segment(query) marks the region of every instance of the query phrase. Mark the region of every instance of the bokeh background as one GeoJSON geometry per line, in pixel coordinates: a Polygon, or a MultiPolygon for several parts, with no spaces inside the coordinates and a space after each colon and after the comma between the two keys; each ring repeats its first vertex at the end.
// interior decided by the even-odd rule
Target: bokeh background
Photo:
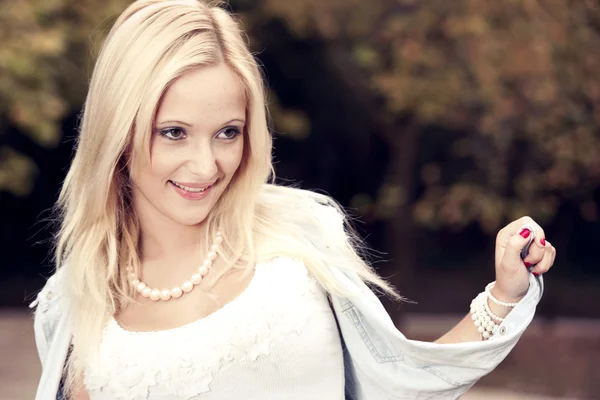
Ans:
{"type": "MultiPolygon", "coordinates": [[[[480,398],[493,398],[494,389],[508,389],[528,399],[538,396],[600,400],[600,309],[598,254],[600,234],[600,0],[231,0],[228,6],[242,22],[252,48],[265,71],[275,140],[276,171],[280,181],[331,194],[359,218],[355,226],[381,256],[375,267],[416,304],[386,305],[401,329],[414,338],[432,339],[454,324],[468,309],[469,302],[493,277],[494,234],[510,220],[529,214],[546,228],[546,236],[559,251],[554,270],[546,278],[546,292],[533,325],[504,363],[476,386],[480,398]]],[[[96,53],[116,17],[131,0],[8,0],[0,2],[0,335],[0,399],[31,393],[39,372],[31,339],[31,318],[26,307],[54,268],[49,254],[54,226],[51,210],[73,153],[77,125],[96,53]]]]}

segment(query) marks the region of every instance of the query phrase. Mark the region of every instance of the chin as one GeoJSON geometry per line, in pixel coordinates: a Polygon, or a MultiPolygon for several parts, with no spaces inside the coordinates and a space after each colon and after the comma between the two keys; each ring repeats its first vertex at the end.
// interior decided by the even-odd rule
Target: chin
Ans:
{"type": "Polygon", "coordinates": [[[204,215],[196,217],[186,217],[178,219],[178,223],[179,221],[182,225],[189,226],[193,226],[198,225],[202,223],[207,219],[207,215],[202,214],[204,215]]]}
{"type": "Polygon", "coordinates": [[[203,212],[199,213],[197,212],[195,213],[182,213],[172,214],[168,217],[178,224],[185,226],[192,226],[200,224],[206,220],[208,216],[208,212],[203,212]]]}

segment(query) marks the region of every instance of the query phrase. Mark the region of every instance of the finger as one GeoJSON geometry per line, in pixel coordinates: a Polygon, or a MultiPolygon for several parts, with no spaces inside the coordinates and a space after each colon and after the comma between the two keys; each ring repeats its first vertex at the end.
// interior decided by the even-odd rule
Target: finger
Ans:
{"type": "Polygon", "coordinates": [[[544,231],[542,227],[538,224],[529,216],[525,216],[509,224],[505,229],[508,236],[511,236],[520,231],[523,226],[530,226],[535,233],[535,241],[536,245],[540,248],[544,248],[545,240],[546,236],[544,231]]]}
{"type": "Polygon", "coordinates": [[[546,247],[542,248],[541,248],[536,245],[531,245],[533,246],[530,246],[528,255],[523,259],[525,266],[529,267],[529,266],[538,264],[542,260],[544,256],[546,251],[546,247]]]}
{"type": "Polygon", "coordinates": [[[556,249],[549,243],[551,242],[546,242],[546,246],[543,259],[536,265],[531,269],[531,272],[539,275],[548,272],[553,265],[556,254],[556,249]]]}
{"type": "Polygon", "coordinates": [[[526,246],[529,241],[529,237],[532,233],[527,229],[523,229],[522,231],[514,234],[509,238],[506,244],[505,250],[500,264],[508,268],[522,268],[523,264],[523,260],[521,258],[521,250],[526,246]]]}
{"type": "MultiPolygon", "coordinates": [[[[540,250],[545,248],[545,239],[546,237],[545,232],[541,226],[535,222],[532,218],[528,217],[524,217],[524,218],[528,225],[532,226],[535,232],[535,238],[534,242],[540,250]]],[[[543,251],[539,253],[543,256],[543,251]]]]}
{"type": "Polygon", "coordinates": [[[532,233],[535,232],[533,225],[525,224],[521,225],[519,229],[515,231],[514,226],[522,220],[515,221],[504,228],[498,233],[496,241],[495,264],[499,266],[504,258],[504,254],[509,244],[510,238],[516,234],[520,234],[526,240],[525,244],[521,249],[521,256],[524,257],[523,254],[526,250],[528,254],[528,247],[530,247],[530,243],[533,239],[532,233]]]}

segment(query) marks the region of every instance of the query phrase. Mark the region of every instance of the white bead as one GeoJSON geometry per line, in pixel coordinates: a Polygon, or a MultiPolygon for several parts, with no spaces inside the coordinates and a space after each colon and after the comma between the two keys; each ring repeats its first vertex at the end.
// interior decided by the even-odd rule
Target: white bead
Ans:
{"type": "Polygon", "coordinates": [[[471,316],[474,321],[478,318],[477,317],[473,312],[471,316]]]}
{"type": "Polygon", "coordinates": [[[160,291],[160,297],[161,299],[166,301],[170,299],[171,297],[171,293],[169,289],[164,289],[160,291]]]}
{"type": "Polygon", "coordinates": [[[477,327],[481,326],[481,323],[479,319],[477,319],[474,321],[474,325],[477,327]]]}
{"type": "Polygon", "coordinates": [[[191,278],[191,282],[195,285],[197,285],[201,283],[202,279],[202,275],[199,273],[194,273],[191,278]]]}
{"type": "Polygon", "coordinates": [[[161,294],[159,289],[152,289],[150,294],[149,297],[151,300],[156,301],[160,299],[160,294],[161,294]]]}
{"type": "Polygon", "coordinates": [[[485,321],[487,322],[491,321],[491,319],[489,315],[486,315],[484,318],[485,321]]]}
{"type": "Polygon", "coordinates": [[[495,282],[491,282],[486,286],[485,290],[485,294],[488,299],[497,304],[508,308],[513,308],[519,303],[513,303],[503,302],[499,300],[494,296],[492,295],[491,290],[495,285],[495,282]]]}
{"type": "Polygon", "coordinates": [[[483,327],[479,326],[477,329],[479,333],[483,333],[485,330],[483,327]]]}
{"type": "Polygon", "coordinates": [[[489,339],[490,335],[490,333],[486,331],[485,330],[482,334],[483,338],[485,339],[489,339]]]}
{"type": "Polygon", "coordinates": [[[494,327],[494,325],[489,325],[486,327],[486,331],[490,332],[491,333],[493,331],[494,327]]]}
{"type": "MultiPolygon", "coordinates": [[[[193,274],[190,280],[185,282],[179,287],[175,287],[171,289],[154,289],[150,288],[143,282],[139,279],[131,266],[125,268],[129,279],[134,289],[144,297],[149,298],[155,301],[161,299],[166,301],[172,298],[178,298],[182,296],[184,292],[190,292],[194,286],[200,284],[205,276],[208,274],[209,270],[212,265],[214,260],[218,257],[217,251],[219,246],[224,240],[221,232],[218,231],[214,241],[211,245],[207,256],[197,273],[193,274]]],[[[471,310],[473,320],[477,320],[479,310],[484,311],[473,300],[471,310]]]]}
{"type": "Polygon", "coordinates": [[[174,298],[178,298],[182,296],[183,292],[181,288],[179,287],[175,287],[170,290],[170,292],[172,297],[174,298]]]}
{"type": "Polygon", "coordinates": [[[189,292],[193,289],[193,285],[190,281],[186,281],[181,285],[181,289],[185,292],[189,292]]]}

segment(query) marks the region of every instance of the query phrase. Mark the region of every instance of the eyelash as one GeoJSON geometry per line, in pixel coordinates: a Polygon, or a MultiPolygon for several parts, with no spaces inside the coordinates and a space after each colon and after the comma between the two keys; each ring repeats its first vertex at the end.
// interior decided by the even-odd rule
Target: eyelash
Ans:
{"type": "MultiPolygon", "coordinates": [[[[184,129],[180,128],[167,128],[159,131],[160,136],[172,141],[178,141],[183,139],[180,137],[174,138],[167,136],[174,131],[181,132],[184,138],[186,134],[184,129]]],[[[217,137],[221,134],[230,130],[234,130],[234,135],[230,137],[222,139],[228,141],[234,139],[241,134],[241,130],[237,127],[231,126],[223,129],[216,135],[217,137]]]]}

